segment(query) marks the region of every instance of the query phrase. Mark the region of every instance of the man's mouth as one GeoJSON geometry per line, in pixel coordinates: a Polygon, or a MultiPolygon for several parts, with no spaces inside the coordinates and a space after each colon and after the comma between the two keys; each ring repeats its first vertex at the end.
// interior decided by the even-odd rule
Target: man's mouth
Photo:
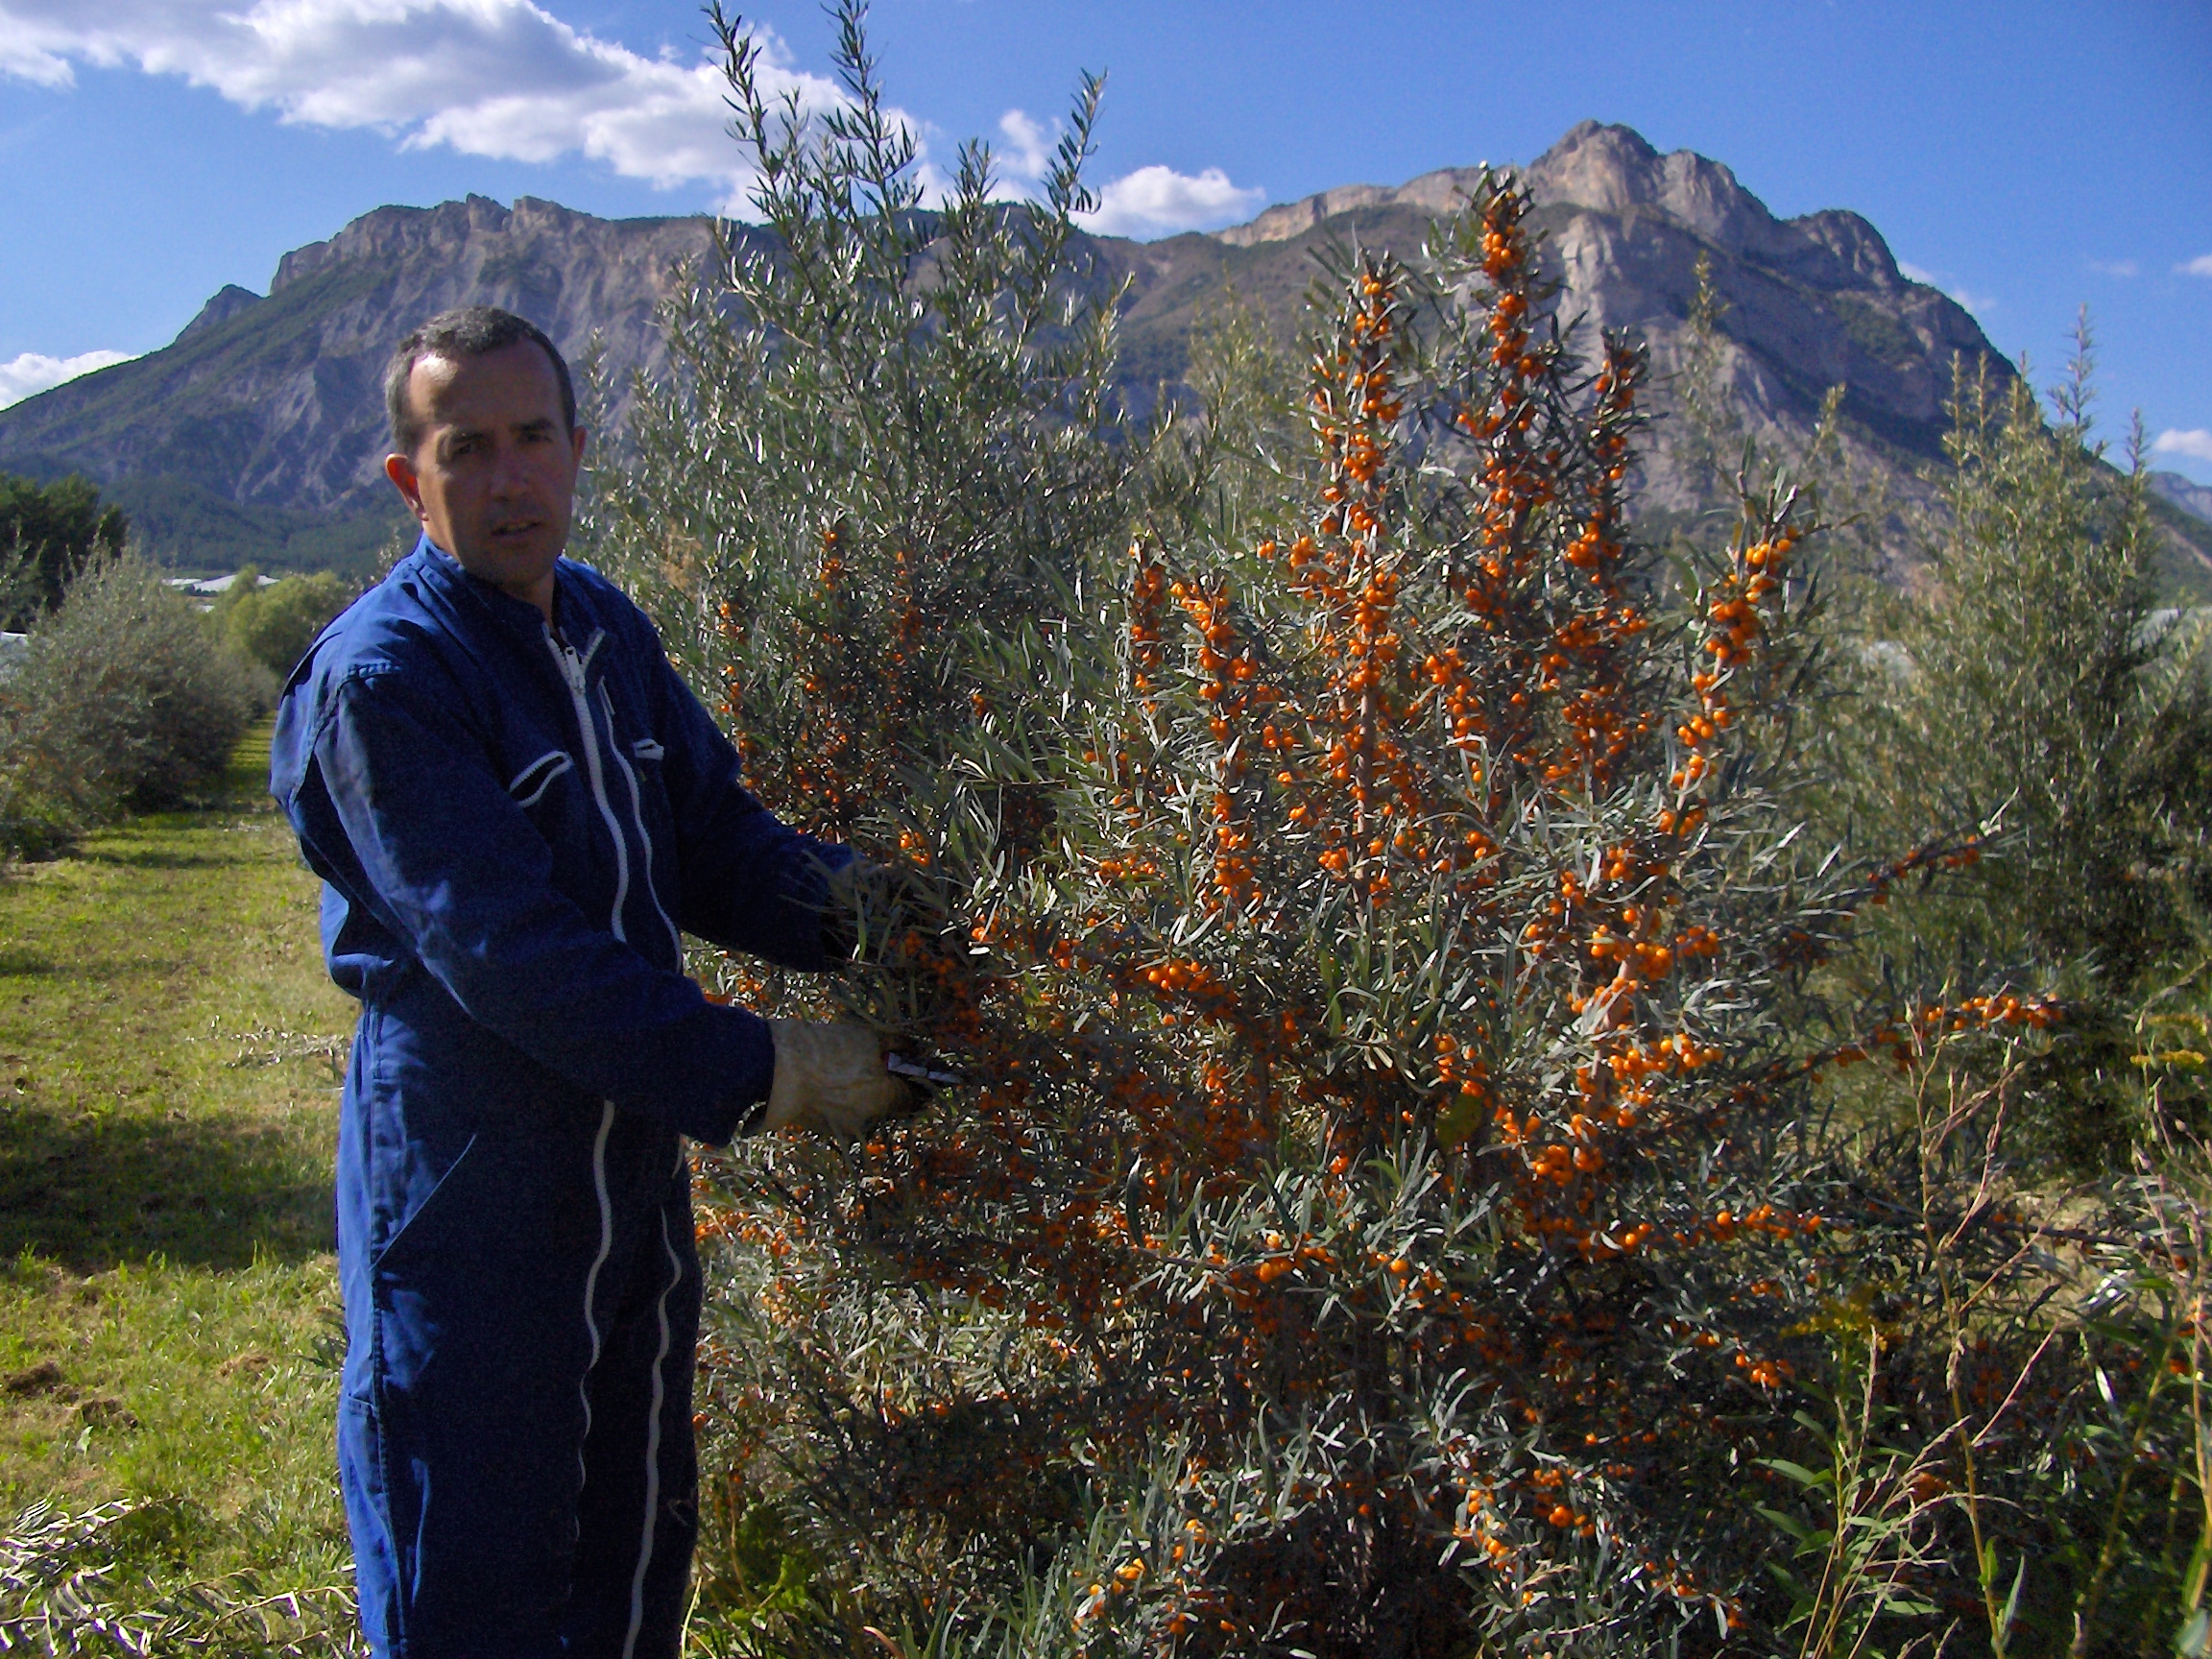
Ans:
{"type": "Polygon", "coordinates": [[[541,527],[542,521],[533,517],[499,522],[491,527],[490,533],[493,537],[509,539],[527,534],[541,527]]]}

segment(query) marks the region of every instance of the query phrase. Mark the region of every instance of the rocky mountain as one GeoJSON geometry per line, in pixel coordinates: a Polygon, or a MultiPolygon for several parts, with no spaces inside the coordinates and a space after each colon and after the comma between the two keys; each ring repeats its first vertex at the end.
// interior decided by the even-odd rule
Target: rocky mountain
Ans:
{"type": "Polygon", "coordinates": [[[2159,470],[2149,472],[2149,485],[2153,494],[2189,517],[2212,527],[2212,487],[2197,484],[2177,472],[2159,470]]]}
{"type": "MultiPolygon", "coordinates": [[[[226,287],[167,349],[66,384],[0,413],[0,468],[45,476],[80,469],[103,484],[158,553],[183,567],[227,567],[248,555],[278,565],[358,562],[388,534],[395,511],[379,469],[384,444],[379,374],[390,347],[416,322],[452,303],[489,301],[531,315],[571,354],[596,334],[615,384],[662,361],[651,319],[681,263],[711,253],[713,227],[702,218],[607,221],[526,198],[508,207],[476,197],[428,209],[383,207],[281,260],[266,297],[226,287]]],[[[1844,385],[1843,430],[1851,460],[1907,500],[1920,492],[1914,469],[1938,458],[1954,359],[1989,359],[2000,375],[2010,373],[1966,311],[1936,290],[1906,279],[1875,228],[1844,210],[1778,220],[1719,163],[1685,151],[1662,156],[1627,128],[1583,122],[1526,169],[1568,315],[1644,337],[1662,378],[1679,368],[1700,253],[1723,308],[1720,376],[1748,431],[1769,442],[1801,446],[1829,386],[1844,385]]],[[[1091,281],[1125,289],[1121,377],[1140,398],[1182,378],[1192,319],[1230,290],[1292,340],[1319,246],[1350,238],[1411,252],[1434,216],[1453,207],[1478,174],[1452,168],[1393,187],[1353,185],[1267,209],[1247,226],[1148,243],[1091,237],[1091,281]]],[[[1662,421],[1643,486],[1647,511],[1677,514],[1696,506],[1662,421]]]]}
{"type": "MultiPolygon", "coordinates": [[[[1749,435],[1792,452],[1804,447],[1829,387],[1844,386],[1840,426],[1850,464],[1889,486],[1893,506],[1925,497],[1915,470],[1939,459],[1954,361],[1985,362],[2000,379],[2012,373],[1967,311],[1937,290],[1906,278],[1878,231],[1859,215],[1836,209],[1779,220],[1721,164],[1685,150],[1662,156],[1628,128],[1582,122],[1525,170],[1553,274],[1566,285],[1561,308],[1591,339],[1599,327],[1631,332],[1650,346],[1660,410],[1676,401],[1669,378],[1681,372],[1700,254],[1706,258],[1725,341],[1717,369],[1725,393],[1749,435]]],[[[1331,238],[1412,250],[1432,219],[1462,200],[1480,170],[1447,168],[1395,187],[1351,185],[1265,210],[1252,223],[1203,236],[1181,236],[1134,249],[1126,264],[1136,289],[1122,326],[1131,368],[1171,379],[1191,308],[1229,285],[1287,330],[1311,272],[1310,251],[1331,238]]],[[[1684,514],[1701,505],[1674,451],[1680,422],[1659,422],[1641,490],[1645,510],[1684,514]]]]}
{"type": "Polygon", "coordinates": [[[381,373],[394,344],[416,323],[450,305],[480,301],[529,314],[572,354],[596,332],[614,370],[656,367],[661,347],[651,320],[680,263],[711,250],[711,223],[694,217],[608,221],[524,197],[511,208],[474,197],[427,209],[384,206],[354,221],[334,237],[284,255],[264,297],[231,285],[215,295],[169,347],[0,410],[0,467],[41,476],[79,470],[100,482],[159,556],[183,567],[226,566],[244,556],[277,565],[347,564],[371,556],[397,515],[379,466],[384,451],[381,373]]]}

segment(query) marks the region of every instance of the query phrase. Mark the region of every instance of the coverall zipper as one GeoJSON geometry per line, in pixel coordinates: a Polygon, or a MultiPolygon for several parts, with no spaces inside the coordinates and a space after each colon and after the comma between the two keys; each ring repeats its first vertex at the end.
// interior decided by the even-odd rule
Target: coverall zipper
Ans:
{"type": "Polygon", "coordinates": [[[629,862],[626,839],[607,795],[604,770],[597,741],[596,724],[589,706],[584,660],[548,629],[544,637],[561,667],[579,724],[588,776],[594,799],[614,843],[616,873],[616,889],[610,929],[616,939],[627,943],[624,916],[629,879],[629,862]]]}

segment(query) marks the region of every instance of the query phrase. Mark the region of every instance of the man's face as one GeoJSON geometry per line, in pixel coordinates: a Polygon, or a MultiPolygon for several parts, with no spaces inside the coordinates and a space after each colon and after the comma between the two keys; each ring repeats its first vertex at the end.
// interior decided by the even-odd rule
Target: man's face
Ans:
{"type": "Polygon", "coordinates": [[[568,540],[574,486],[584,448],[585,431],[565,424],[557,375],[545,350],[527,339],[460,362],[429,355],[416,361],[407,389],[421,430],[413,454],[388,456],[385,469],[431,537],[471,574],[551,613],[554,565],[568,540]]]}

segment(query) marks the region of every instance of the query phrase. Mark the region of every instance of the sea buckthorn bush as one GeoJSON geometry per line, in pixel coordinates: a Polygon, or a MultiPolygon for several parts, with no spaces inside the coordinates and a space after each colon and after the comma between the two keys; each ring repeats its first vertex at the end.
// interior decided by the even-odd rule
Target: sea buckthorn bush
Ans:
{"type": "MultiPolygon", "coordinates": [[[[700,1234],[711,1283],[700,1391],[706,1472],[696,1646],[722,1652],[1081,1655],[2137,1651],[2187,1642],[2211,1554],[2198,1407],[2200,1184],[2177,1141],[2102,1191],[2036,1189],[2009,1164],[2011,1126],[2068,1031],[2068,1006],[1992,972],[1855,977],[1836,966],[1868,910],[1977,863],[1977,830],[1830,848],[1806,832],[1804,729],[1830,689],[1814,591],[1818,527],[1786,485],[1753,488],[1724,547],[1677,565],[1638,541],[1628,498],[1647,386],[1640,349],[1562,319],[1521,185],[1491,175],[1413,259],[1347,247],[1315,283],[1297,438],[1234,318],[1207,346],[1208,406],[1137,423],[1111,403],[1112,309],[1078,259],[1088,86],[1043,203],[995,204],[986,153],[968,151],[952,199],[926,210],[850,9],[841,49],[852,106],[817,127],[762,107],[736,26],[718,18],[777,250],[739,249],[670,310],[673,382],[637,390],[631,453],[596,480],[596,554],[637,587],[779,813],[927,875],[895,904],[856,888],[863,960],[823,986],[704,957],[700,972],[763,1007],[853,1010],[967,1081],[854,1149],[788,1136],[700,1157],[700,1234]]],[[[2195,1003],[2182,994],[2140,1030],[2137,1087],[2185,1087],[2195,1003]]]]}

